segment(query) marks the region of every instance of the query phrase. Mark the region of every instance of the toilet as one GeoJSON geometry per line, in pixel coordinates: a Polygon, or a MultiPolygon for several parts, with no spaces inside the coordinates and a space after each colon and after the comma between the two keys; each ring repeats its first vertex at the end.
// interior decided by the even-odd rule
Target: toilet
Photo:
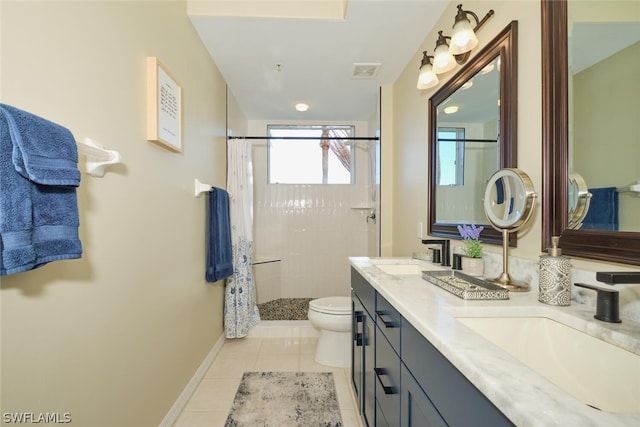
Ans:
{"type": "Polygon", "coordinates": [[[325,297],[316,299],[310,301],[309,305],[308,318],[312,325],[320,329],[320,336],[317,345],[315,357],[315,361],[320,364],[335,367],[349,367],[351,363],[351,354],[350,350],[351,340],[351,297],[325,297]]]}

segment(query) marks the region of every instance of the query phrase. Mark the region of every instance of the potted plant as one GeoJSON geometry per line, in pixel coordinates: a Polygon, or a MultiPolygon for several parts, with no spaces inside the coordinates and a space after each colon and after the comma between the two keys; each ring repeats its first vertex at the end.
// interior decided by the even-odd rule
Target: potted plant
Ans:
{"type": "Polygon", "coordinates": [[[458,230],[465,243],[464,253],[466,257],[462,257],[462,271],[472,276],[483,276],[484,272],[484,261],[482,258],[483,249],[479,239],[480,235],[484,228],[483,226],[480,226],[464,224],[465,225],[458,225],[458,230]]]}

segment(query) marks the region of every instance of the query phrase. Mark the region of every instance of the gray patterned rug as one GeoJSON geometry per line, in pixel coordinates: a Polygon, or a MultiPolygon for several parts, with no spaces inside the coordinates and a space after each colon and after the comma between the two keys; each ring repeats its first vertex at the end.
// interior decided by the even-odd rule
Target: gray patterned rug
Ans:
{"type": "Polygon", "coordinates": [[[292,427],[296,426],[305,427],[343,427],[342,420],[337,399],[333,374],[328,372],[245,372],[235,396],[234,401],[226,422],[225,427],[292,427]]]}

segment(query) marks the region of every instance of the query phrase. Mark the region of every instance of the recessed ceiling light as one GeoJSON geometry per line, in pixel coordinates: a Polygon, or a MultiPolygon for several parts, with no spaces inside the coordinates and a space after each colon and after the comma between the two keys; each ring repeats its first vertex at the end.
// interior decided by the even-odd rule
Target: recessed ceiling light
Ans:
{"type": "Polygon", "coordinates": [[[305,103],[297,103],[296,105],[295,103],[295,108],[297,111],[304,112],[308,110],[309,109],[309,105],[305,103]]]}
{"type": "Polygon", "coordinates": [[[449,106],[444,109],[444,113],[447,114],[453,114],[457,112],[458,110],[458,106],[449,106]]]}

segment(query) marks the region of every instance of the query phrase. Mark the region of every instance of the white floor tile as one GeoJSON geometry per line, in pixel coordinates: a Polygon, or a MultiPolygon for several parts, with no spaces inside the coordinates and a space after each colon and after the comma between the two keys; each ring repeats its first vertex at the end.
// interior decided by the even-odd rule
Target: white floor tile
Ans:
{"type": "Polygon", "coordinates": [[[185,407],[174,427],[223,427],[229,412],[243,373],[251,371],[292,371],[315,372],[333,372],[336,386],[336,391],[343,420],[344,427],[361,427],[350,383],[350,369],[330,367],[318,364],[314,360],[317,337],[299,336],[285,336],[227,339],[205,376],[185,407]]]}
{"type": "Polygon", "coordinates": [[[299,371],[299,362],[298,354],[274,353],[266,353],[259,356],[254,366],[254,371],[284,371],[289,372],[294,371],[299,371]]]}
{"type": "Polygon", "coordinates": [[[226,411],[184,412],[182,413],[173,427],[224,427],[229,411],[225,410],[226,411]]]}
{"type": "Polygon", "coordinates": [[[205,378],[242,378],[243,373],[247,371],[252,371],[258,356],[257,352],[253,353],[229,352],[218,354],[218,355],[205,375],[205,378]]]}
{"type": "Polygon", "coordinates": [[[263,339],[261,347],[259,353],[259,357],[266,354],[295,354],[297,355],[300,349],[300,337],[284,337],[282,338],[275,338],[263,339]]]}
{"type": "Polygon", "coordinates": [[[240,382],[239,378],[230,379],[222,378],[216,379],[203,379],[196,389],[193,395],[190,399],[185,407],[185,411],[229,411],[231,406],[240,382]]]}

